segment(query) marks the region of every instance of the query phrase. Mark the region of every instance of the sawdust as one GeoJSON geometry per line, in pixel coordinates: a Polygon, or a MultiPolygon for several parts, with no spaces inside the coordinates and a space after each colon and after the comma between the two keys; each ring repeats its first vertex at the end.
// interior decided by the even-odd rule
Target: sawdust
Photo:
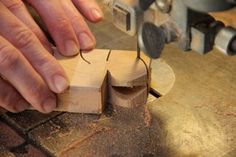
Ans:
{"type": "MultiPolygon", "coordinates": [[[[160,129],[158,122],[154,121],[150,112],[149,111],[147,105],[143,106],[140,106],[136,108],[130,109],[120,107],[116,106],[112,107],[108,106],[109,110],[104,113],[99,119],[94,119],[93,121],[81,122],[84,127],[84,130],[88,130],[88,134],[82,138],[77,139],[73,142],[67,146],[60,152],[58,156],[131,156],[156,156],[159,152],[160,141],[160,137],[158,133],[160,129]],[[106,113],[109,112],[109,114],[106,113]]],[[[82,127],[80,132],[84,132],[82,127]]]]}
{"type": "Polygon", "coordinates": [[[65,133],[61,133],[61,131],[58,135],[58,137],[62,138],[72,134],[73,130],[71,130],[65,133]]]}
{"type": "Polygon", "coordinates": [[[233,111],[229,111],[221,110],[217,108],[216,107],[215,112],[216,114],[220,116],[229,117],[227,116],[232,117],[236,117],[236,113],[233,111]]]}
{"type": "Polygon", "coordinates": [[[144,122],[146,125],[146,127],[150,127],[152,122],[152,116],[147,106],[145,106],[144,117],[144,122]]]}
{"type": "Polygon", "coordinates": [[[74,149],[78,149],[79,145],[80,145],[84,142],[90,140],[92,140],[90,139],[97,135],[99,135],[99,133],[109,131],[111,130],[111,128],[105,127],[103,128],[96,128],[96,130],[82,139],[77,140],[73,142],[64,149],[58,153],[58,156],[63,157],[63,156],[67,156],[67,154],[66,153],[70,151],[73,151],[74,149]]]}

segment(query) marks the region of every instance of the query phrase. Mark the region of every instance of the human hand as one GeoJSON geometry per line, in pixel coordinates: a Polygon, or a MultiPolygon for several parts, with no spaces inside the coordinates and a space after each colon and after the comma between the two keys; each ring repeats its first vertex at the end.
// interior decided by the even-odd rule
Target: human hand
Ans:
{"type": "Polygon", "coordinates": [[[89,29],[84,19],[84,17],[90,21],[95,23],[100,21],[103,17],[102,11],[100,9],[95,0],[37,0],[24,0],[27,2],[36,10],[44,22],[58,49],[63,55],[68,56],[78,54],[80,49],[83,50],[90,50],[94,48],[96,44],[95,38],[89,29]]]}
{"type": "MultiPolygon", "coordinates": [[[[40,29],[35,23],[26,9],[23,2],[19,0],[0,0],[0,83],[0,106],[12,112],[19,112],[25,110],[31,104],[33,107],[41,112],[47,113],[52,111],[56,106],[56,97],[54,93],[60,93],[68,88],[68,80],[63,69],[49,52],[51,52],[50,44],[40,29]]],[[[102,19],[102,16],[98,7],[94,0],[87,1],[85,0],[73,0],[73,4],[71,0],[27,0],[38,12],[44,21],[59,50],[63,55],[68,56],[78,54],[80,49],[88,50],[93,48],[95,44],[95,39],[89,30],[81,14],[77,11],[75,5],[91,22],[96,22],[102,19]]]]}

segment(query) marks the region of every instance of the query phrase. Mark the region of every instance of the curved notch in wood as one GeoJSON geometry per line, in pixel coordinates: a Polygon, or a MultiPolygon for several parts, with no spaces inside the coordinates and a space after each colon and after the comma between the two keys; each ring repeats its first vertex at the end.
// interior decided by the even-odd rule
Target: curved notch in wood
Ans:
{"type": "Polygon", "coordinates": [[[55,109],[58,111],[77,112],[82,113],[102,113],[104,105],[107,102],[124,107],[134,107],[138,105],[145,104],[147,100],[148,85],[147,85],[149,81],[148,72],[150,65],[150,59],[143,55],[142,56],[143,61],[136,58],[136,51],[111,50],[113,51],[105,50],[100,50],[96,49],[89,53],[84,53],[82,56],[92,64],[89,64],[82,59],[80,55],[72,58],[66,58],[62,56],[56,52],[55,55],[59,62],[64,68],[69,78],[70,82],[70,88],[66,92],[62,94],[58,94],[58,107],[55,109]],[[144,62],[146,63],[147,67],[145,66],[144,62]]]}

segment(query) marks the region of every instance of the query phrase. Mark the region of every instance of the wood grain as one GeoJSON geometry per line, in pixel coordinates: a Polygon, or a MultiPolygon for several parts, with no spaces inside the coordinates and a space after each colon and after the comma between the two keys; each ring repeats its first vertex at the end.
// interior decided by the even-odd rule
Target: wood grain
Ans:
{"type": "Polygon", "coordinates": [[[129,51],[113,50],[110,56],[109,57],[109,62],[108,66],[110,78],[110,81],[109,81],[112,86],[121,87],[145,86],[147,85],[147,80],[149,79],[147,73],[149,66],[150,68],[151,61],[149,58],[142,53],[141,58],[144,60],[137,59],[137,52],[135,51],[129,51]],[[146,67],[144,64],[145,61],[146,67]]]}
{"type": "Polygon", "coordinates": [[[102,112],[106,97],[106,81],[107,73],[106,60],[110,50],[94,50],[91,52],[82,54],[84,55],[82,56],[92,64],[89,64],[82,59],[79,55],[75,57],[70,58],[66,58],[56,53],[56,57],[65,70],[68,77],[70,81],[70,88],[64,93],[58,95],[58,106],[56,110],[59,111],[77,112],[84,113],[100,113],[102,112]]]}
{"type": "Polygon", "coordinates": [[[123,107],[132,108],[145,104],[147,101],[148,86],[150,81],[150,68],[151,60],[142,53],[141,54],[141,59],[137,59],[137,52],[135,51],[113,50],[109,57],[108,63],[109,93],[109,97],[108,102],[114,105],[123,107]]]}
{"type": "Polygon", "coordinates": [[[153,91],[154,92],[159,95],[162,96],[166,95],[172,88],[174,86],[175,80],[175,75],[172,69],[164,60],[160,58],[161,59],[153,60],[152,63],[151,67],[153,67],[152,70],[151,78],[153,78],[151,81],[151,87],[153,91]]]}
{"type": "Polygon", "coordinates": [[[66,58],[62,56],[56,52],[55,56],[58,60],[65,70],[69,78],[70,82],[70,88],[66,92],[62,94],[58,94],[58,106],[55,111],[62,111],[82,113],[102,113],[104,106],[106,102],[113,103],[111,104],[126,107],[134,107],[140,105],[145,104],[147,100],[149,77],[150,60],[142,54],[143,61],[136,58],[136,51],[112,50],[113,51],[108,50],[96,49],[91,52],[82,54],[83,56],[90,64],[83,60],[80,55],[70,58],[66,58]]]}
{"type": "Polygon", "coordinates": [[[117,87],[111,87],[110,85],[110,91],[109,89],[110,97],[109,102],[114,105],[123,107],[128,108],[134,108],[143,105],[147,102],[148,92],[148,88],[145,86],[140,86],[131,88],[117,87]]]}

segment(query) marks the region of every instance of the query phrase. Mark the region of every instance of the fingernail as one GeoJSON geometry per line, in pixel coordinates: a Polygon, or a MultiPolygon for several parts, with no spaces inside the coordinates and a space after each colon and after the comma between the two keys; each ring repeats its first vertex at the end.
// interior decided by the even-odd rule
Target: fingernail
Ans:
{"type": "Polygon", "coordinates": [[[79,40],[81,48],[81,49],[86,50],[86,49],[90,49],[94,48],[94,43],[92,39],[87,35],[89,34],[84,33],[80,33],[79,36],[79,40]]]}
{"type": "Polygon", "coordinates": [[[27,109],[27,107],[28,109],[30,105],[24,100],[20,100],[17,104],[16,109],[18,112],[21,112],[27,109]]]}
{"type": "Polygon", "coordinates": [[[77,45],[74,41],[67,41],[65,45],[66,51],[66,55],[73,56],[71,55],[75,55],[79,53],[79,49],[77,45]]]}
{"type": "Polygon", "coordinates": [[[48,98],[44,101],[43,106],[45,112],[48,113],[52,112],[54,108],[55,110],[56,106],[56,100],[50,97],[51,98],[48,98]]]}
{"type": "Polygon", "coordinates": [[[102,17],[103,19],[103,14],[101,13],[102,12],[97,9],[93,9],[92,12],[93,18],[97,20],[101,19],[102,17]]]}
{"type": "Polygon", "coordinates": [[[60,75],[55,75],[54,78],[54,84],[58,92],[60,93],[64,91],[68,88],[69,84],[67,80],[63,77],[60,75]]]}

